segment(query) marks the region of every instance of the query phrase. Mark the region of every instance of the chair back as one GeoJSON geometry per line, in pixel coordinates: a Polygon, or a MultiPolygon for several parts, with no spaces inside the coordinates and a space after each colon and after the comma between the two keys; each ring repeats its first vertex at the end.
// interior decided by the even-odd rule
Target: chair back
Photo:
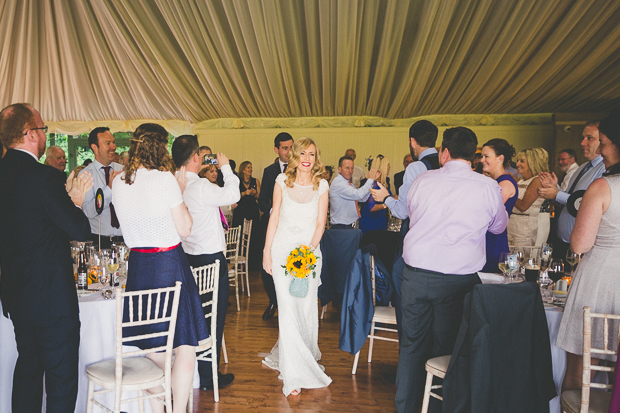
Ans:
{"type": "Polygon", "coordinates": [[[141,356],[157,352],[165,351],[164,373],[166,382],[171,384],[171,376],[172,354],[181,286],[182,282],[176,281],[175,286],[163,288],[128,292],[124,292],[121,288],[116,288],[116,369],[115,373],[116,381],[116,394],[121,395],[122,373],[122,358],[141,356]],[[158,337],[166,337],[165,345],[148,349],[123,352],[123,343],[148,339],[158,337]],[[165,330],[157,333],[139,334],[127,329],[124,337],[123,332],[124,328],[154,325],[158,324],[165,326],[165,330]],[[128,307],[128,321],[123,321],[123,301],[128,307]]]}
{"type": "Polygon", "coordinates": [[[375,259],[374,257],[371,253],[369,257],[370,272],[371,276],[372,292],[372,296],[373,306],[376,306],[376,284],[375,263],[375,259]]]}
{"type": "Polygon", "coordinates": [[[239,245],[241,229],[240,225],[230,229],[226,235],[226,257],[229,263],[236,263],[237,259],[239,255],[239,245]]]}
{"type": "MultiPolygon", "coordinates": [[[[587,412],[590,401],[590,388],[612,389],[613,385],[609,384],[591,383],[591,371],[598,371],[611,372],[616,371],[614,367],[594,365],[591,364],[591,358],[593,354],[610,355],[618,355],[616,349],[609,349],[609,320],[620,320],[620,315],[604,314],[591,312],[591,307],[587,306],[582,310],[584,311],[583,334],[583,366],[582,385],[581,412],[587,412]],[[592,320],[598,318],[603,320],[603,348],[593,348],[591,336],[592,332],[592,320]]],[[[618,328],[618,342],[620,342],[620,328],[618,328]]]]}
{"type": "Polygon", "coordinates": [[[251,233],[253,221],[251,220],[244,219],[243,229],[241,237],[240,246],[239,256],[245,259],[246,263],[248,259],[251,233]]]}
{"type": "MultiPolygon", "coordinates": [[[[210,331],[215,333],[216,329],[217,313],[218,297],[220,260],[216,260],[216,262],[212,264],[191,269],[200,295],[208,294],[211,293],[211,299],[202,303],[203,309],[210,306],[210,310],[205,313],[205,319],[210,320],[210,331]]],[[[215,334],[211,333],[211,339],[215,340],[215,334]]]]}

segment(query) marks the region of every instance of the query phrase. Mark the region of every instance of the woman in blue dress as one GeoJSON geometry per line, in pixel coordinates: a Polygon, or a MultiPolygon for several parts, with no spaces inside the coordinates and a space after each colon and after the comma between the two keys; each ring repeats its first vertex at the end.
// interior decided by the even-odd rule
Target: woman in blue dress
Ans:
{"type": "MultiPolygon", "coordinates": [[[[505,207],[508,214],[510,216],[518,196],[518,189],[517,184],[513,176],[504,169],[510,165],[511,158],[515,155],[515,149],[505,139],[492,139],[484,144],[482,150],[482,158],[483,172],[497,181],[501,188],[503,198],[505,207]]],[[[496,235],[489,232],[486,233],[486,263],[482,270],[484,272],[491,272],[495,273],[499,272],[498,265],[500,253],[509,251],[507,233],[506,229],[501,233],[496,235]]]]}
{"type": "MultiPolygon", "coordinates": [[[[360,228],[363,233],[373,230],[387,230],[387,211],[386,206],[382,203],[376,203],[371,195],[363,206],[361,211],[360,224],[360,228]]],[[[388,176],[390,171],[390,160],[382,155],[378,155],[372,162],[371,169],[375,168],[381,172],[379,180],[383,186],[385,186],[392,196],[390,188],[389,180],[388,176]]],[[[376,180],[371,189],[380,189],[376,180]]]]}

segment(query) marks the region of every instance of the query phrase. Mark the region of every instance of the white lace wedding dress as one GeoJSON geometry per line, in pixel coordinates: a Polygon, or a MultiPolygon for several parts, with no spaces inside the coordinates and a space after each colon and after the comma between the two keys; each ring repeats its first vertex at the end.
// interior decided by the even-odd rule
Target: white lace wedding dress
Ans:
{"type": "Polygon", "coordinates": [[[283,381],[283,393],[287,396],[294,390],[327,387],[332,381],[324,372],[324,367],[317,362],[322,358],[318,345],[318,316],[317,291],[319,286],[322,263],[320,247],[314,252],[317,257],[316,278],[309,277],[309,290],[306,297],[298,298],[291,295],[288,290],[293,276],[286,276],[284,267],[289,253],[295,248],[301,245],[309,246],[316,228],[318,214],[319,196],[330,188],[325,180],[321,180],[318,191],[314,191],[312,186],[301,186],[294,184],[293,188],[288,188],[283,181],[287,178],[284,174],[280,174],[275,181],[282,189],[282,201],[278,226],[271,248],[273,276],[278,303],[279,338],[270,353],[262,354],[265,358],[262,363],[280,372],[279,379],[283,381]]]}

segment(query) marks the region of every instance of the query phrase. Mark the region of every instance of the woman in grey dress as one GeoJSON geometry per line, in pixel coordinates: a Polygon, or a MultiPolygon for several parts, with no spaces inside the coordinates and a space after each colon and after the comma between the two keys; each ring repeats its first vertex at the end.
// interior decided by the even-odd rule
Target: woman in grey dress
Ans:
{"type": "MultiPolygon", "coordinates": [[[[576,253],[585,253],[573,279],[558,335],[556,345],[567,351],[567,368],[561,391],[581,389],[583,328],[583,306],[590,306],[593,312],[620,314],[620,277],[618,273],[620,266],[620,119],[606,118],[600,122],[599,129],[600,144],[597,153],[601,154],[607,171],[602,178],[595,180],[588,188],[582,200],[570,240],[572,250],[576,253]]],[[[593,323],[592,340],[592,347],[602,347],[602,324],[593,323]]],[[[610,324],[612,328],[609,335],[609,349],[617,348],[617,333],[615,324],[610,324]]],[[[599,359],[615,360],[616,357],[597,355],[599,359]]],[[[599,362],[593,358],[593,363],[599,362]]]]}

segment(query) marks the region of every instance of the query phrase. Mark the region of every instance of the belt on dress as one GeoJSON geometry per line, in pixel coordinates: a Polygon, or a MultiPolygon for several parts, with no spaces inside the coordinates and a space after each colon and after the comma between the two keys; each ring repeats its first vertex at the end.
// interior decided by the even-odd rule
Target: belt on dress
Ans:
{"type": "Polygon", "coordinates": [[[153,253],[164,252],[172,250],[178,247],[178,246],[182,244],[180,243],[174,246],[161,248],[131,248],[131,251],[139,252],[144,253],[153,253]]]}

